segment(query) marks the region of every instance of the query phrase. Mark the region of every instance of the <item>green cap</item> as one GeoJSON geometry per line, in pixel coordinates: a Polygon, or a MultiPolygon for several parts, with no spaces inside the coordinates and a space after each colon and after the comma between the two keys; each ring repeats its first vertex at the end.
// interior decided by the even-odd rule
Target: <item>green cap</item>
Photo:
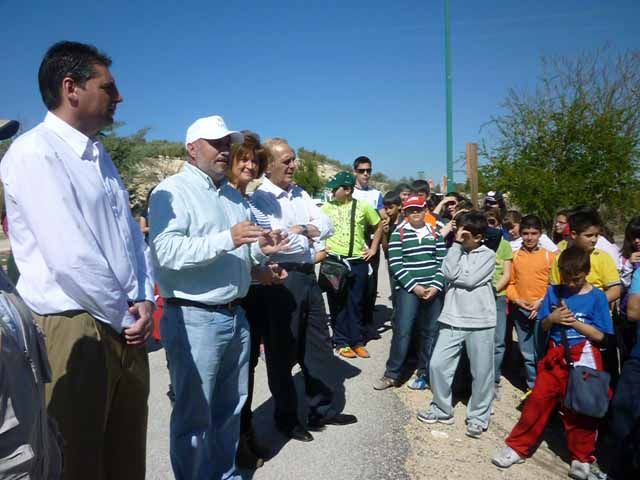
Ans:
{"type": "Polygon", "coordinates": [[[355,178],[353,174],[347,171],[341,171],[331,178],[329,180],[326,184],[326,187],[332,190],[336,189],[342,186],[355,187],[355,178]]]}

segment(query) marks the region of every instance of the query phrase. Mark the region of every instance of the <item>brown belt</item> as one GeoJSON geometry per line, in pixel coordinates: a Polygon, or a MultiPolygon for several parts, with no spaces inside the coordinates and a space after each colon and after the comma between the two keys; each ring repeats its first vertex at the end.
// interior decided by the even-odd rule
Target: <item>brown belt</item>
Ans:
{"type": "Polygon", "coordinates": [[[223,304],[219,304],[213,305],[185,299],[173,297],[165,298],[165,303],[177,306],[184,307],[194,307],[206,310],[207,311],[214,311],[227,310],[232,311],[241,304],[241,300],[237,299],[227,303],[223,304]]]}

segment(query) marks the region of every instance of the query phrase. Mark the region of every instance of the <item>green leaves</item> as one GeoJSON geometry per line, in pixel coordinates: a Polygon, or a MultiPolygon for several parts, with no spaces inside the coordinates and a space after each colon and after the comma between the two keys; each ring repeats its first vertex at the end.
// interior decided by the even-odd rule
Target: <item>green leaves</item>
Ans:
{"type": "Polygon", "coordinates": [[[160,156],[173,157],[183,157],[185,154],[184,146],[180,143],[163,140],[146,141],[146,136],[151,128],[145,128],[141,129],[129,136],[120,136],[115,132],[125,124],[116,122],[101,133],[101,140],[110,155],[124,180],[127,185],[143,163],[148,159],[160,156]]]}
{"type": "Polygon", "coordinates": [[[591,55],[584,55],[575,60],[553,59],[544,61],[544,73],[534,94],[523,94],[510,91],[503,104],[506,111],[502,116],[493,118],[489,125],[495,130],[495,140],[490,146],[484,145],[482,151],[484,157],[489,159],[489,163],[481,167],[481,179],[492,188],[508,192],[510,201],[525,213],[538,213],[547,224],[552,223],[555,212],[560,208],[583,204],[599,207],[607,220],[617,222],[637,212],[639,182],[637,173],[640,162],[638,143],[640,139],[640,111],[639,106],[640,78],[640,54],[628,53],[612,58],[603,55],[606,49],[591,55]]]}

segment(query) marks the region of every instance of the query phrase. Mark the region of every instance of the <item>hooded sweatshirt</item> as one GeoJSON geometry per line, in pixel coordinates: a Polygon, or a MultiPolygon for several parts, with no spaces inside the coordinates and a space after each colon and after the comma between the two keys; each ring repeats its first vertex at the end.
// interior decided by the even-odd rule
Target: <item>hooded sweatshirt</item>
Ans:
{"type": "Polygon", "coordinates": [[[492,279],[495,267],[495,252],[483,245],[469,252],[465,251],[460,243],[454,243],[450,248],[443,262],[442,269],[447,287],[443,309],[438,321],[444,324],[459,328],[490,328],[496,326],[496,307],[492,279]]]}

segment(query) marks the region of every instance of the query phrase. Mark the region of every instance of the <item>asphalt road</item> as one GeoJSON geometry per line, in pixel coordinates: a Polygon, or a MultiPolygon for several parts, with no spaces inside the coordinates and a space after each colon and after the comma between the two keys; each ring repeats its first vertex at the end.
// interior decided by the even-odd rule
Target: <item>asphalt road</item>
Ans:
{"type": "MultiPolygon", "coordinates": [[[[404,427],[413,416],[396,395],[375,395],[371,385],[383,372],[389,349],[391,331],[382,331],[382,338],[368,343],[371,358],[345,361],[337,357],[325,369],[326,377],[333,379],[338,388],[337,399],[344,407],[343,412],[355,414],[359,420],[357,424],[342,427],[330,426],[324,432],[314,433],[315,441],[308,443],[288,441],[276,431],[272,421],[273,405],[267,384],[265,364],[261,360],[257,368],[254,404],[254,422],[261,442],[272,450],[273,456],[264,466],[255,472],[244,472],[244,478],[260,480],[275,479],[300,479],[307,480],[341,478],[383,480],[400,480],[410,478],[404,469],[409,446],[404,427]]],[[[169,429],[170,403],[166,396],[168,378],[163,350],[150,354],[151,384],[147,455],[147,479],[173,479],[169,457],[169,429]]],[[[380,321],[388,314],[388,283],[385,274],[381,274],[377,316],[380,321]]],[[[298,372],[296,377],[299,394],[303,385],[298,372]]]]}

